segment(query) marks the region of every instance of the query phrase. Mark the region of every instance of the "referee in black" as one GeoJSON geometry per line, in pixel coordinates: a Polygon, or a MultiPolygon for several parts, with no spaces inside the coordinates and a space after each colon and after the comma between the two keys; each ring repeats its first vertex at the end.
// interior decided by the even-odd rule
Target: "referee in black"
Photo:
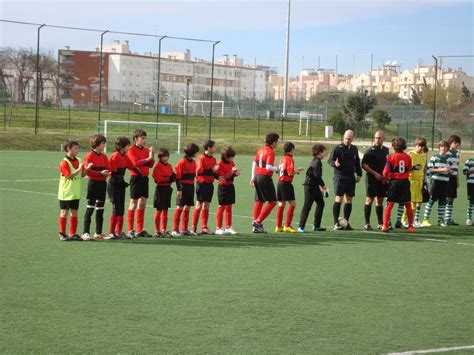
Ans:
{"type": "Polygon", "coordinates": [[[328,160],[329,165],[334,168],[334,185],[335,201],[333,206],[334,230],[354,230],[349,223],[344,229],[338,223],[342,201],[345,200],[344,211],[344,218],[349,222],[352,209],[352,199],[355,194],[355,184],[359,182],[362,174],[358,149],[352,143],[355,133],[351,130],[347,130],[344,134],[343,143],[335,147],[328,160]]]}

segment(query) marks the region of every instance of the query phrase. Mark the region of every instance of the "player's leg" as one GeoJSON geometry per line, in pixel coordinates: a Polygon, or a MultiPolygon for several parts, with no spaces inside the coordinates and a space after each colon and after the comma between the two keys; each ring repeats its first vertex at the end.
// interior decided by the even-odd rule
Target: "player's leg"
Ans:
{"type": "Polygon", "coordinates": [[[80,241],[83,239],[77,234],[78,220],[78,210],[79,200],[75,200],[70,202],[75,202],[71,205],[71,209],[69,211],[70,215],[69,222],[70,223],[69,228],[69,239],[72,240],[80,241]]]}
{"type": "Polygon", "coordinates": [[[430,227],[431,223],[429,222],[429,218],[434,204],[438,199],[438,185],[436,181],[434,181],[431,186],[430,189],[430,198],[426,204],[425,207],[423,220],[422,225],[426,227],[430,227]]]}
{"type": "Polygon", "coordinates": [[[351,230],[353,229],[350,224],[349,221],[351,215],[352,209],[352,197],[351,195],[346,193],[344,196],[344,203],[345,201],[344,208],[344,217],[347,221],[348,222],[346,227],[343,229],[347,230],[351,230]]]}
{"type": "Polygon", "coordinates": [[[372,208],[372,204],[374,200],[374,197],[367,196],[365,201],[364,210],[364,214],[365,222],[364,229],[369,231],[373,229],[372,228],[370,222],[371,212],[372,208]]]}
{"type": "Polygon", "coordinates": [[[146,205],[148,197],[147,193],[146,196],[142,196],[138,199],[138,203],[136,211],[137,231],[136,237],[145,237],[149,238],[152,237],[144,228],[144,221],[146,205]]]}
{"type": "Polygon", "coordinates": [[[378,226],[376,227],[378,228],[383,226],[383,208],[384,196],[377,196],[375,202],[375,207],[377,219],[378,226]]]}
{"type": "MultiPolygon", "coordinates": [[[[209,235],[214,233],[209,230],[208,225],[209,217],[210,201],[205,201],[202,206],[201,215],[201,223],[202,229],[201,234],[209,235]]],[[[213,198],[212,197],[211,195],[209,199],[213,198]]]]}
{"type": "Polygon", "coordinates": [[[277,209],[276,214],[276,225],[275,232],[283,232],[283,220],[284,210],[286,205],[286,201],[281,200],[281,198],[280,198],[277,209]]]}
{"type": "Polygon", "coordinates": [[[193,213],[192,215],[191,232],[197,234],[197,230],[199,218],[201,211],[203,207],[203,202],[200,196],[202,187],[201,189],[200,185],[202,184],[197,184],[196,189],[197,196],[197,200],[195,204],[193,213]]]}
{"type": "Polygon", "coordinates": [[[59,201],[60,203],[60,213],[58,221],[59,223],[59,240],[63,241],[67,241],[68,240],[66,232],[67,223],[67,219],[68,209],[66,205],[67,201],[59,201]]]}
{"type": "Polygon", "coordinates": [[[290,200],[289,203],[288,209],[286,214],[285,223],[285,228],[289,231],[290,227],[293,231],[290,232],[297,232],[291,226],[294,215],[294,212],[296,208],[296,200],[290,200]]]}
{"type": "Polygon", "coordinates": [[[305,231],[305,225],[314,200],[314,194],[315,188],[310,186],[304,185],[304,201],[302,209],[300,214],[300,218],[298,231],[302,233],[306,232],[305,231]]]}
{"type": "Polygon", "coordinates": [[[470,183],[467,184],[468,196],[468,204],[466,212],[466,225],[471,226],[473,225],[472,216],[473,218],[474,204],[474,184],[470,183]]]}
{"type": "Polygon", "coordinates": [[[320,189],[318,187],[315,191],[314,199],[316,203],[316,207],[314,215],[313,226],[313,231],[325,231],[326,229],[325,227],[321,227],[321,222],[325,203],[323,195],[320,189]]]}
{"type": "Polygon", "coordinates": [[[185,205],[182,211],[181,230],[183,235],[188,235],[186,236],[192,235],[189,230],[189,218],[190,212],[192,205],[185,205]]]}
{"type": "Polygon", "coordinates": [[[90,238],[90,228],[92,216],[94,212],[95,208],[96,200],[92,198],[90,199],[88,198],[87,202],[86,211],[84,217],[83,228],[83,232],[82,236],[83,240],[89,240],[90,238]]]}

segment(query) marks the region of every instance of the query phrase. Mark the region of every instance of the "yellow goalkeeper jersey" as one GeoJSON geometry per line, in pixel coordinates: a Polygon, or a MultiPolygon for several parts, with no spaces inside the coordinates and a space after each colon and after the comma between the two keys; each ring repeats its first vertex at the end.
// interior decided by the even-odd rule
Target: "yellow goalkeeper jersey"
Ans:
{"type": "Polygon", "coordinates": [[[409,176],[409,180],[419,181],[423,179],[426,167],[427,161],[427,154],[425,153],[418,153],[417,154],[415,150],[409,152],[410,158],[411,156],[413,169],[411,172],[409,176]]]}

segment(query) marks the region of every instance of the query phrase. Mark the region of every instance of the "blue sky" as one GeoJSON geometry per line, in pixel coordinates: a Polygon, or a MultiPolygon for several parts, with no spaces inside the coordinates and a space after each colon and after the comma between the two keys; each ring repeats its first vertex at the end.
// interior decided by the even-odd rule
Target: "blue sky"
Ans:
{"type": "MultiPolygon", "coordinates": [[[[386,60],[395,60],[401,63],[403,69],[408,69],[419,63],[428,64],[432,62],[431,55],[474,54],[474,6],[472,1],[456,0],[427,0],[311,1],[292,0],[290,62],[291,74],[295,75],[303,67],[316,67],[319,55],[321,67],[334,68],[336,54],[339,58],[338,68],[341,73],[352,73],[355,55],[355,73],[368,71],[370,67],[370,53],[374,53],[374,66],[380,65],[386,60]]],[[[267,0],[173,1],[75,1],[71,0],[55,1],[22,1],[0,0],[0,18],[32,22],[137,32],[213,39],[222,41],[217,47],[216,56],[236,54],[247,62],[275,66],[282,68],[284,62],[287,0],[267,0]]],[[[96,33],[47,29],[43,29],[42,47],[55,51],[67,44],[73,48],[93,50],[100,44],[96,33]]],[[[36,32],[34,28],[0,24],[0,46],[35,46],[36,32]]],[[[190,48],[193,56],[210,59],[210,44],[165,40],[163,44],[163,51],[190,48]]],[[[142,38],[128,35],[108,34],[105,41],[116,39],[130,41],[132,51],[142,53],[146,51],[157,52],[157,41],[152,38],[142,38]]],[[[474,76],[474,58],[468,59],[444,59],[443,66],[462,67],[474,76]]]]}

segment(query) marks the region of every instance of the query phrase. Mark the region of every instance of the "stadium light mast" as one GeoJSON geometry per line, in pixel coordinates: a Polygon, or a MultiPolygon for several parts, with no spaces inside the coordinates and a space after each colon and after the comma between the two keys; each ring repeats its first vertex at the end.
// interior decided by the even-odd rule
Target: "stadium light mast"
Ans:
{"type": "Polygon", "coordinates": [[[287,26],[286,46],[285,65],[285,86],[284,90],[283,111],[283,116],[281,125],[282,131],[282,135],[281,139],[283,140],[283,131],[284,120],[286,119],[287,115],[287,104],[288,96],[289,74],[289,51],[290,29],[290,16],[291,4],[291,0],[288,0],[287,26]]]}

